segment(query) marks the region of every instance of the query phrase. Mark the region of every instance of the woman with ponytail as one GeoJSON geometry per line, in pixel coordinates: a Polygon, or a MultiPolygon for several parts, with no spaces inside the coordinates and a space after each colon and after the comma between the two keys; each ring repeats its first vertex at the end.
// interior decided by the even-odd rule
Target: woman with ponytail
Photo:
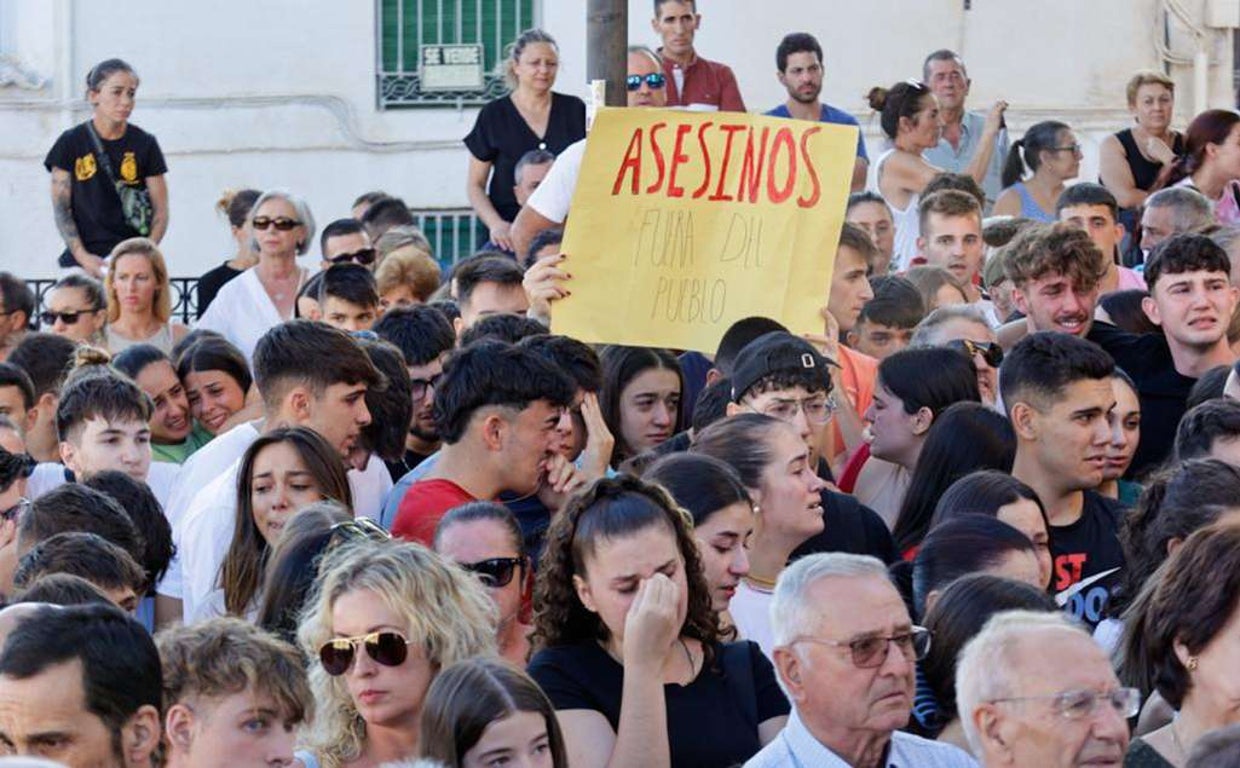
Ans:
{"type": "Polygon", "coordinates": [[[1215,459],[1188,461],[1157,476],[1148,484],[1137,505],[1126,518],[1119,534],[1126,564],[1121,576],[1121,587],[1114,592],[1106,608],[1107,618],[1095,629],[1095,637],[1104,647],[1112,648],[1118,640],[1123,627],[1119,618],[1132,604],[1143,587],[1173,551],[1193,532],[1210,525],[1229,513],[1240,510],[1240,468],[1215,459]]]}
{"type": "Polygon", "coordinates": [[[262,192],[253,189],[225,190],[216,204],[216,210],[228,218],[231,236],[236,245],[236,251],[231,258],[200,277],[198,287],[197,317],[201,317],[223,285],[242,274],[245,270],[257,264],[258,256],[252,230],[248,223],[250,211],[262,192]]]}
{"type": "Polygon", "coordinates": [[[1057,121],[1043,121],[1030,127],[1022,138],[1012,144],[1001,178],[1004,190],[996,201],[993,211],[994,215],[1018,216],[1049,223],[1057,220],[1056,203],[1065,186],[1064,182],[1074,178],[1080,173],[1081,147],[1068,125],[1057,121]],[[1033,174],[1023,181],[1026,168],[1033,174]]]}
{"type": "MultiPolygon", "coordinates": [[[[881,113],[881,127],[894,146],[879,156],[874,165],[875,176],[868,186],[878,191],[891,208],[896,228],[893,256],[893,270],[907,271],[918,251],[916,243],[920,230],[918,206],[920,194],[931,180],[944,170],[924,161],[921,152],[938,146],[942,126],[937,99],[926,85],[913,81],[896,83],[891,89],[873,88],[867,95],[871,108],[881,113]]],[[[965,172],[979,184],[984,181],[993,151],[995,137],[1002,126],[1003,113],[1008,104],[998,100],[989,112],[978,149],[965,172]]]]}
{"type": "Polygon", "coordinates": [[[1240,226],[1240,135],[1240,114],[1229,110],[1208,110],[1195,117],[1186,132],[1184,153],[1165,169],[1158,188],[1177,186],[1186,186],[1199,192],[1213,202],[1215,219],[1220,224],[1228,226],[1240,226]]]}

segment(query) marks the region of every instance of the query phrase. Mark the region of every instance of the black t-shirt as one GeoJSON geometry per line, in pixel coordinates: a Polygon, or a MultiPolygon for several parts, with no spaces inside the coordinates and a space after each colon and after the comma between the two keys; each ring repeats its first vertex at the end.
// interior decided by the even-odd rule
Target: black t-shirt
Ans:
{"type": "MultiPolygon", "coordinates": [[[[125,221],[119,197],[106,171],[98,161],[95,147],[85,122],[62,133],[45,158],[44,164],[48,172],[57,167],[70,173],[73,218],[84,246],[92,254],[105,256],[121,241],[140,234],[125,221]]],[[[138,188],[147,188],[146,178],[167,174],[165,159],[155,137],[130,123],[121,139],[111,140],[100,138],[117,181],[138,188]]],[[[60,266],[73,267],[76,263],[66,249],[60,258],[60,266]]]]}
{"type": "Polygon", "coordinates": [[[1133,380],[1136,385],[1141,406],[1141,438],[1127,477],[1136,478],[1156,468],[1170,455],[1179,422],[1187,409],[1186,403],[1189,392],[1197,380],[1183,375],[1176,371],[1166,338],[1161,334],[1135,334],[1123,331],[1113,325],[1095,321],[1086,338],[1102,347],[1133,380]]]}
{"type": "Polygon", "coordinates": [[[843,552],[874,556],[889,565],[897,559],[896,549],[889,530],[877,513],[862,504],[850,495],[824,489],[821,494],[824,512],[824,530],[808,540],[793,551],[790,561],[806,555],[821,552],[843,552]]]}
{"type": "Polygon", "coordinates": [[[553,92],[547,128],[544,136],[540,138],[530,128],[509,96],[498,98],[485,105],[479,113],[474,128],[464,139],[465,144],[475,158],[493,164],[488,190],[488,197],[504,221],[512,222],[520,209],[513,192],[515,165],[526,152],[536,149],[544,149],[558,156],[565,148],[585,137],[585,105],[578,97],[553,92]]]}
{"type": "MultiPolygon", "coordinates": [[[[704,669],[688,686],[664,685],[671,764],[679,768],[722,768],[745,762],[762,748],[756,726],[769,719],[787,715],[791,709],[776,681],[773,667],[755,643],[745,641],[715,646],[715,665],[704,669]],[[748,653],[752,677],[748,684],[723,673],[722,654],[748,653]],[[752,721],[755,704],[740,700],[751,691],[756,700],[756,723],[752,721]]],[[[535,654],[527,671],[543,689],[557,710],[585,709],[600,712],[615,730],[619,725],[623,684],[623,668],[595,642],[549,648],[535,654]]]]}
{"type": "Polygon", "coordinates": [[[216,296],[221,287],[236,277],[242,274],[244,270],[236,270],[226,262],[202,275],[197,284],[197,301],[196,316],[200,319],[216,296]]]}
{"type": "Polygon", "coordinates": [[[1093,491],[1085,491],[1080,519],[1068,526],[1052,526],[1050,530],[1050,548],[1053,560],[1051,591],[1059,594],[1083,582],[1089,582],[1086,587],[1077,587],[1064,605],[1064,610],[1093,628],[1105,617],[1106,604],[1112,592],[1120,583],[1121,571],[1126,561],[1117,533],[1126,509],[1116,501],[1101,496],[1093,491]]]}

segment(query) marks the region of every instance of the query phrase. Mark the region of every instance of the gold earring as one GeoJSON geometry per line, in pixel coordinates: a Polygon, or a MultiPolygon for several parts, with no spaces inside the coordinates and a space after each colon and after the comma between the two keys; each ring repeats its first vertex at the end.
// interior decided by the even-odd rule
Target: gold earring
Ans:
{"type": "Polygon", "coordinates": [[[1190,656],[1188,660],[1187,667],[1188,671],[1195,671],[1198,667],[1198,657],[1194,656],[1190,656]]]}

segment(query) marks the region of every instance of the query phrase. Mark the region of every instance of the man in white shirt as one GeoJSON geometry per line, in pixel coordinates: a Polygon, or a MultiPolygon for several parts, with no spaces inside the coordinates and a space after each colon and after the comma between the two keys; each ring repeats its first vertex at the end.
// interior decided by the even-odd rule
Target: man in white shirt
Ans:
{"type": "Polygon", "coordinates": [[[976,765],[970,756],[953,746],[927,740],[899,731],[909,720],[914,692],[915,664],[929,649],[929,631],[912,624],[903,600],[890,581],[883,562],[868,556],[838,553],[803,556],[782,572],[776,586],[770,613],[775,644],[774,659],[778,682],[794,707],[784,731],[745,764],[745,768],[782,768],[793,765],[835,768],[858,766],[888,766],[894,768],[966,768],[976,765]]]}
{"type": "MultiPolygon", "coordinates": [[[[511,228],[511,235],[519,260],[525,261],[529,254],[529,246],[535,235],[546,229],[562,226],[567,217],[570,203],[579,176],[586,143],[584,139],[567,147],[558,157],[550,170],[522,208],[511,228]]],[[[634,46],[629,49],[627,64],[627,107],[665,107],[667,103],[666,81],[659,56],[645,46],[634,46]]]]}
{"type": "MultiPolygon", "coordinates": [[[[384,386],[385,381],[360,346],[345,333],[321,323],[297,320],[274,327],[261,338],[255,352],[255,383],[264,403],[265,419],[238,426],[223,436],[224,444],[191,469],[190,478],[181,486],[181,497],[189,500],[173,527],[179,554],[160,588],[162,594],[183,599],[182,612],[186,619],[195,618],[199,605],[216,586],[219,566],[227,550],[235,523],[237,470],[242,456],[259,434],[281,427],[304,426],[315,430],[339,451],[343,461],[357,444],[361,429],[371,421],[364,397],[368,389],[384,386]]],[[[356,497],[367,497],[367,484],[383,480],[390,485],[386,470],[375,474],[368,465],[361,483],[355,483],[356,471],[349,473],[356,497]]],[[[358,515],[377,516],[379,509],[366,510],[354,509],[358,515]]]]}

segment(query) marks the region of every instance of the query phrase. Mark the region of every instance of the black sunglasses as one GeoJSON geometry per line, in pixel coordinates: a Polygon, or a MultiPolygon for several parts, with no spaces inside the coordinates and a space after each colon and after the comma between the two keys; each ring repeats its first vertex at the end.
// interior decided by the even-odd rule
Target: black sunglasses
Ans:
{"type": "Polygon", "coordinates": [[[495,588],[507,586],[512,580],[517,569],[523,567],[525,561],[521,558],[493,558],[473,563],[461,563],[460,565],[463,569],[476,575],[484,586],[495,588]]]}
{"type": "Polygon", "coordinates": [[[86,310],[80,310],[56,312],[56,311],[42,311],[39,316],[43,325],[48,326],[54,325],[58,321],[62,321],[67,325],[75,325],[82,316],[93,314],[101,310],[99,309],[90,309],[86,310]]]}
{"type": "Polygon", "coordinates": [[[1003,361],[1003,349],[998,343],[978,342],[966,339],[949,341],[946,346],[964,353],[971,358],[976,355],[981,355],[982,359],[992,368],[998,369],[1003,361]]]}
{"type": "Polygon", "coordinates": [[[289,231],[302,224],[301,222],[294,219],[281,217],[277,218],[264,217],[253,218],[252,227],[257,230],[264,231],[273,225],[278,231],[289,231]]]}
{"type": "Polygon", "coordinates": [[[370,658],[382,666],[395,667],[401,665],[407,658],[410,641],[400,634],[392,631],[381,631],[353,637],[333,638],[319,648],[319,658],[325,672],[333,677],[345,674],[352,665],[358,644],[361,644],[370,658]]]}
{"type": "Polygon", "coordinates": [[[628,75],[626,79],[627,90],[631,92],[639,90],[643,82],[652,90],[658,90],[664,88],[666,81],[665,76],[661,73],[657,72],[645,75],[644,77],[640,75],[628,75]]]}
{"type": "Polygon", "coordinates": [[[365,266],[372,264],[376,258],[376,250],[373,248],[365,248],[354,252],[337,255],[327,260],[334,265],[352,262],[365,266]]]}

